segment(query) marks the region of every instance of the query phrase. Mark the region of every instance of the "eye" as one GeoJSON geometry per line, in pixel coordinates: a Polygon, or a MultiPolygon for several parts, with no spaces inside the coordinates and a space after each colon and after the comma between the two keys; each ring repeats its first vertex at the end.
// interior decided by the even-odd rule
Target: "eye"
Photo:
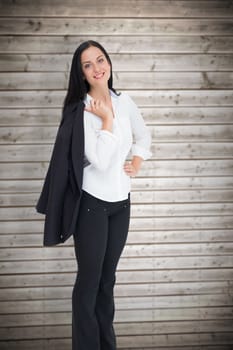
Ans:
{"type": "Polygon", "coordinates": [[[103,62],[104,60],[105,59],[101,58],[100,57],[99,62],[103,62]]]}
{"type": "Polygon", "coordinates": [[[84,64],[84,68],[89,68],[90,66],[90,64],[86,64],[85,66],[84,64]]]}

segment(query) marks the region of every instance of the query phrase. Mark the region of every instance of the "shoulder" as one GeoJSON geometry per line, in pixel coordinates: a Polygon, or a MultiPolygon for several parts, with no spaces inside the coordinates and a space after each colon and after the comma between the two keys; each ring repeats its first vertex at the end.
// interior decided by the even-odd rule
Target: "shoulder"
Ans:
{"type": "Polygon", "coordinates": [[[75,117],[80,109],[80,113],[82,113],[82,109],[83,105],[82,106],[82,101],[78,101],[70,104],[64,107],[62,113],[62,117],[59,124],[57,134],[57,141],[69,138],[71,134],[75,118],[75,117]]]}
{"type": "Polygon", "coordinates": [[[72,103],[71,103],[64,107],[63,112],[63,116],[71,116],[75,113],[76,113],[78,109],[82,110],[82,107],[83,109],[85,105],[83,101],[81,100],[77,101],[76,101],[72,103]]]}
{"type": "Polygon", "coordinates": [[[133,98],[126,92],[122,92],[121,94],[121,98],[120,103],[126,107],[128,111],[134,114],[135,112],[139,112],[139,109],[133,98]]]}
{"type": "Polygon", "coordinates": [[[85,105],[83,101],[79,100],[81,101],[76,101],[67,105],[63,108],[62,114],[62,118],[60,122],[60,127],[64,124],[68,124],[73,121],[73,119],[77,112],[78,112],[82,113],[85,105]]]}
{"type": "Polygon", "coordinates": [[[120,99],[121,100],[128,103],[130,105],[136,105],[133,98],[126,92],[124,90],[119,97],[120,99]]]}

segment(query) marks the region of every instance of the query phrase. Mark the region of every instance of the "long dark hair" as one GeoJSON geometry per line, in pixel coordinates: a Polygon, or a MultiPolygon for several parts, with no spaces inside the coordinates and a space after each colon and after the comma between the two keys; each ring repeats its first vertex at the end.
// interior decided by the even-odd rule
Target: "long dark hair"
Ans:
{"type": "Polygon", "coordinates": [[[108,81],[108,86],[115,94],[120,95],[120,93],[117,93],[113,86],[112,67],[112,63],[110,58],[108,54],[104,48],[101,44],[97,42],[92,40],[87,40],[89,41],[82,42],[76,50],[73,56],[70,73],[69,79],[68,90],[64,101],[63,108],[63,112],[67,105],[78,101],[84,99],[85,95],[89,92],[90,86],[86,79],[83,79],[83,75],[81,63],[81,55],[83,51],[91,46],[95,46],[101,50],[105,56],[111,67],[111,72],[110,77],[108,81]]]}

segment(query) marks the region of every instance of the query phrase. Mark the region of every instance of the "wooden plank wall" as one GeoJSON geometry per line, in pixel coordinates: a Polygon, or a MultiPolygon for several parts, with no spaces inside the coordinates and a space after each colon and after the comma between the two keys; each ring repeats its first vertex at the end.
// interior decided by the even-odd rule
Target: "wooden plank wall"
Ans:
{"type": "Polygon", "coordinates": [[[233,217],[233,43],[233,1],[187,1],[128,0],[108,1],[16,0],[12,1],[0,0],[0,62],[1,172],[0,176],[1,212],[0,349],[5,350],[71,350],[71,295],[75,277],[76,265],[73,248],[73,238],[58,247],[42,247],[43,217],[35,212],[35,206],[47,168],[59,120],[73,52],[82,40],[93,39],[101,42],[109,52],[113,60],[115,88],[127,91],[139,105],[153,136],[153,159],[145,162],[139,176],[132,180],[132,215],[129,237],[117,270],[115,327],[119,349],[129,350],[176,349],[182,350],[205,349],[219,350],[232,349],[233,339],[233,217]]]}

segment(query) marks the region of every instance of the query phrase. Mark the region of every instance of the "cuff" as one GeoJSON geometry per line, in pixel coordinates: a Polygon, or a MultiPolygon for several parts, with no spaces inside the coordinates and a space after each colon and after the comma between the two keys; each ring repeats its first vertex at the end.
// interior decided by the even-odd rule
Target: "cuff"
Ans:
{"type": "Polygon", "coordinates": [[[105,135],[117,141],[118,140],[117,136],[113,134],[113,133],[109,131],[104,129],[99,129],[101,130],[97,130],[98,134],[102,136],[103,135],[105,135]]]}
{"type": "Polygon", "coordinates": [[[141,147],[137,145],[133,145],[132,148],[132,156],[138,156],[142,158],[144,159],[142,160],[146,160],[150,158],[151,158],[152,154],[153,153],[149,150],[141,147]]]}

